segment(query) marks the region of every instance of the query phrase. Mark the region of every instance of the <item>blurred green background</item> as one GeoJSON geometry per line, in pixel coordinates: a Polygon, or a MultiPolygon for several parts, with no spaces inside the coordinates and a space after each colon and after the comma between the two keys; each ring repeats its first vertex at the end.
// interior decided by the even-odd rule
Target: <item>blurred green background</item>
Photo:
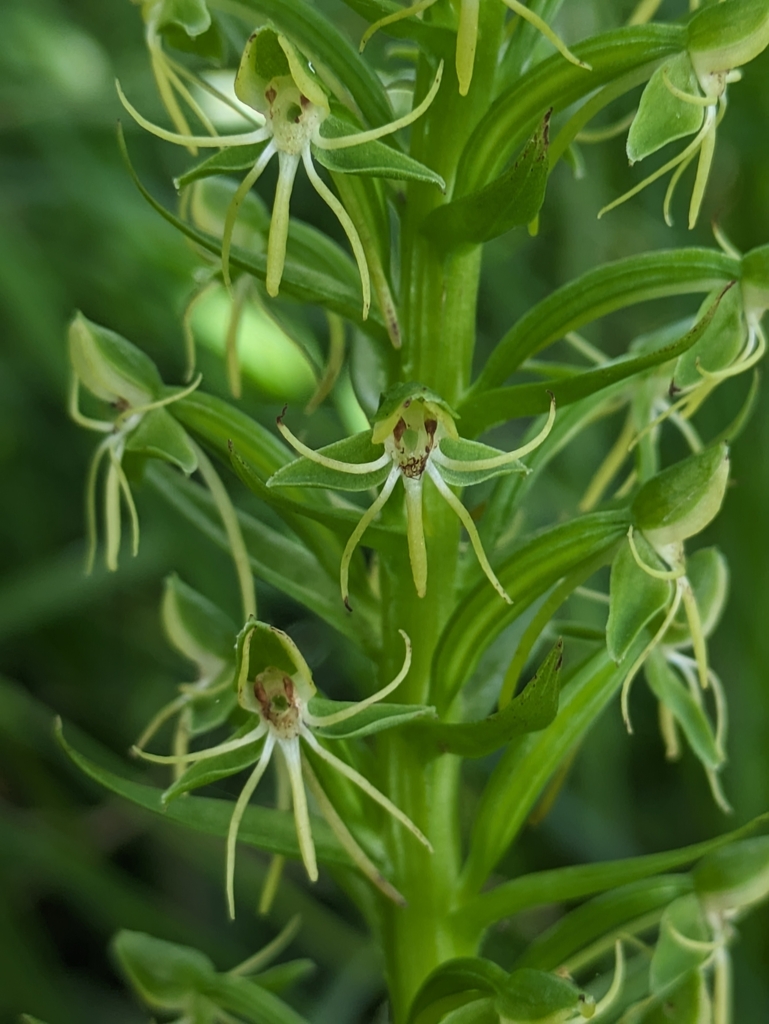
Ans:
{"type": "MultiPolygon", "coordinates": [[[[119,574],[83,576],[83,483],[93,441],[66,418],[65,324],[76,307],[139,344],[156,359],[168,383],[181,380],[184,353],[180,321],[199,259],[135,192],[116,148],[115,125],[121,111],[112,85],[115,74],[150,118],[164,118],[150,79],[139,10],[125,0],[4,0],[0,10],[0,564],[0,1019],[5,1024],[24,1009],[53,1024],[147,1020],[113,968],[106,945],[119,926],[197,945],[226,969],[267,941],[298,908],[305,923],[292,951],[315,959],[320,969],[293,1001],[316,1024],[384,1021],[384,993],[377,956],[356,913],[325,877],[309,900],[300,869],[291,867],[269,922],[244,907],[235,926],[226,923],[222,886],[222,843],[177,829],[106,796],[65,761],[51,739],[52,714],[61,714],[80,746],[120,760],[153,711],[168,699],[190,668],[170,650],[161,633],[158,610],[163,578],[172,569],[237,616],[237,593],[229,561],[147,488],[137,490],[143,533],[139,558],[123,557],[119,574]]],[[[480,341],[487,349],[515,317],[557,285],[604,260],[656,248],[713,243],[708,221],[715,216],[742,251],[769,240],[769,53],[762,55],[732,90],[701,223],[695,233],[663,226],[660,184],[598,223],[599,206],[630,185],[622,139],[584,150],[587,175],[578,181],[564,165],[555,170],[537,239],[516,232],[488,247],[480,311],[480,341]]],[[[640,685],[634,695],[636,735],[626,737],[616,708],[602,719],[585,745],[552,811],[512,852],[505,867],[515,871],[654,851],[706,838],[732,825],[714,808],[703,775],[691,755],[675,766],[665,763],[651,698],[640,685]]],[[[730,763],[723,777],[737,824],[769,808],[769,629],[769,548],[765,526],[769,489],[769,401],[763,393],[751,422],[733,452],[733,484],[722,515],[701,541],[722,545],[732,568],[731,598],[711,655],[727,689],[731,712],[730,763]]],[[[746,922],[736,951],[737,1021],[769,1020],[769,912],[761,909],[746,922]]],[[[611,438],[612,423],[593,428],[555,467],[533,518],[553,520],[579,497],[611,438]]],[[[290,629],[329,680],[349,674],[346,653],[300,608],[265,587],[261,614],[290,629]]],[[[587,335],[614,354],[636,335],[697,308],[695,300],[659,302],[606,319],[587,335]]],[[[146,137],[128,125],[129,147],[149,188],[169,206],[176,202],[170,180],[189,160],[183,151],[146,137]]],[[[570,40],[622,23],[633,4],[616,0],[566,0],[560,24],[570,40]]],[[[491,937],[489,949],[503,964],[559,911],[549,908],[509,923],[491,937]]],[[[699,420],[706,437],[728,423],[745,391],[746,381],[719,390],[699,420]]],[[[263,373],[275,375],[271,392],[247,387],[243,407],[268,423],[280,398],[281,353],[263,373]]],[[[299,179],[292,211],[339,236],[333,221],[299,179]]],[[[265,861],[243,849],[237,870],[253,907],[265,861]]],[[[221,360],[201,353],[206,389],[227,395],[221,360]]],[[[362,23],[339,3],[323,3],[358,38],[362,23]]],[[[319,430],[339,431],[332,413],[321,411],[319,430]]],[[[668,0],[660,13],[674,17],[683,6],[668,0]]],[[[245,338],[259,363],[259,339],[245,338]]],[[[269,198],[272,178],[267,175],[259,190],[269,198]]],[[[684,189],[675,211],[684,220],[684,189]]]]}

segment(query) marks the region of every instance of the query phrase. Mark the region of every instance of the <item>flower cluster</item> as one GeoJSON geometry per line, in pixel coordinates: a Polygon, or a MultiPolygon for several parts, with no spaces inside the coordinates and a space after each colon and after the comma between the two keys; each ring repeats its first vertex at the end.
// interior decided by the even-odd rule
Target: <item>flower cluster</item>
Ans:
{"type": "Polygon", "coordinates": [[[183,766],[185,770],[164,794],[164,803],[209,781],[253,767],[233,809],[227,839],[226,891],[230,915],[234,917],[234,871],[237,834],[247,807],[277,748],[278,754],[278,801],[280,809],[292,802],[300,853],[311,881],[318,880],[318,870],[305,786],[309,787],[321,812],[354,864],[387,896],[401,903],[403,898],[382,875],[344,823],[323,788],[303,747],[370,797],[430,850],[430,842],[406,815],[358,771],[329,751],[318,738],[343,738],[366,735],[425,713],[426,709],[388,704],[375,707],[398,688],[408,673],[411,661],[411,642],[402,632],[406,650],[403,666],[395,678],[379,691],[354,704],[319,700],[310,669],[296,645],[285,632],[251,618],[238,636],[235,675],[237,682],[237,702],[247,718],[231,739],[208,748],[169,755],[156,755],[134,746],[134,753],[151,762],[183,766]]]}
{"type": "Polygon", "coordinates": [[[360,273],[363,297],[363,317],[367,317],[371,299],[370,277],[365,252],[357,229],[343,205],[318,174],[313,161],[312,149],[333,151],[361,146],[389,135],[417,120],[430,106],[440,86],[442,65],[427,96],[409,113],[386,125],[350,134],[325,135],[320,129],[332,114],[327,89],[311,64],[285,36],[267,27],[255,30],[246,45],[235,80],[235,92],[240,101],[257,114],[258,126],[241,134],[204,136],[170,132],[148,121],[129,102],[118,83],[118,93],[125,108],[141,126],[162,139],[188,147],[212,148],[253,147],[255,162],[232,198],[225,221],[222,242],[222,270],[225,283],[230,284],[229,256],[235,222],[242,202],[274,156],[278,157],[279,173],[268,238],[266,285],[269,296],[278,295],[285,260],[289,223],[289,204],[295,176],[301,162],[314,189],[336,215],[351,245],[360,273]]]}
{"type": "Polygon", "coordinates": [[[309,486],[332,487],[350,491],[367,489],[383,483],[382,490],[360,519],[343,552],[340,573],[342,598],[349,608],[348,576],[351,558],[364,533],[387,502],[399,481],[403,483],[409,555],[415,587],[420,597],[425,596],[427,585],[427,554],[423,517],[423,483],[426,476],[464,525],[484,574],[505,601],[511,600],[490,565],[473,519],[451,488],[477,484],[501,474],[528,471],[520,459],[538,447],[548,437],[555,419],[555,399],[543,429],[529,442],[509,454],[480,443],[459,438],[455,424],[456,415],[440,397],[425,386],[410,382],[394,386],[383,396],[371,430],[315,452],[296,437],[279,417],[278,430],[303,458],[279,470],[269,481],[269,486],[289,486],[301,483],[309,486]],[[381,448],[385,450],[375,458],[364,460],[360,458],[381,448]]]}

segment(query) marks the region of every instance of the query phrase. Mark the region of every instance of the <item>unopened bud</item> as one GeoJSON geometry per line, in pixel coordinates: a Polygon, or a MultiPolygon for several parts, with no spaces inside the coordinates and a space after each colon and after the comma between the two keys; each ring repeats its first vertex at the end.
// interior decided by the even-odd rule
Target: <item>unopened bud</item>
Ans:
{"type": "Polygon", "coordinates": [[[117,334],[86,319],[81,313],[77,313],[70,325],[68,333],[69,356],[74,372],[79,380],[92,394],[108,403],[130,407],[145,405],[159,398],[163,385],[160,375],[153,361],[138,348],[117,334]]]}
{"type": "Polygon", "coordinates": [[[632,505],[633,525],[642,530],[653,547],[659,549],[668,545],[680,543],[703,530],[717,514],[723,501],[729,473],[729,461],[727,444],[723,443],[695,454],[664,470],[643,484],[632,505]]]}
{"type": "Polygon", "coordinates": [[[701,84],[708,76],[724,73],[747,64],[760,54],[769,44],[769,0],[722,0],[722,2],[702,9],[689,21],[687,49],[701,84]]]}
{"type": "Polygon", "coordinates": [[[693,872],[695,889],[706,910],[721,913],[749,906],[765,899],[769,894],[769,835],[736,842],[713,852],[702,859],[693,872]]]}

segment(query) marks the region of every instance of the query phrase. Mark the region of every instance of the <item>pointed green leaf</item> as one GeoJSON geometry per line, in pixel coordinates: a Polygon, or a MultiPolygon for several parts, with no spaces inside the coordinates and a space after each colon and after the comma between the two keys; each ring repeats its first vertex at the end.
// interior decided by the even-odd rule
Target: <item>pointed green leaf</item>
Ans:
{"type": "Polygon", "coordinates": [[[668,251],[645,253],[611,262],[590,270],[557,289],[530,309],[500,340],[471,391],[470,395],[501,385],[526,360],[568,333],[619,309],[666,296],[709,292],[740,278],[741,262],[734,257],[710,249],[689,248],[668,251]]]}
{"type": "MultiPolygon", "coordinates": [[[[313,733],[321,737],[335,739],[362,737],[434,716],[435,708],[422,705],[405,705],[389,703],[377,703],[366,708],[351,718],[333,725],[320,725],[312,727],[313,733]]],[[[356,702],[335,701],[316,696],[310,701],[309,708],[310,713],[319,717],[327,716],[354,706],[356,702]]]]}
{"type": "Polygon", "coordinates": [[[527,468],[522,462],[516,461],[495,469],[473,470],[473,463],[478,461],[505,455],[505,452],[487,445],[461,438],[444,437],[440,443],[440,451],[449,458],[467,463],[467,469],[455,470],[436,462],[436,467],[445,481],[452,486],[462,487],[475,485],[496,477],[514,472],[519,473],[527,473],[527,468]]]}
{"type": "MultiPolygon", "coordinates": [[[[256,763],[264,743],[264,736],[262,738],[237,749],[195,762],[162,794],[163,805],[167,806],[183,794],[241,772],[256,763]]],[[[258,723],[252,718],[237,730],[229,739],[236,739],[253,730],[258,723]]]]}
{"type": "Polygon", "coordinates": [[[207,956],[195,949],[152,937],[144,933],[122,930],[113,938],[112,949],[123,971],[142,999],[154,1008],[183,1010],[191,994],[197,991],[215,975],[214,965],[207,956]]]}
{"type": "Polygon", "coordinates": [[[660,934],[652,958],[650,969],[650,988],[654,995],[665,995],[669,989],[682,980],[690,971],[698,969],[710,956],[710,951],[703,949],[695,949],[679,941],[678,934],[697,943],[706,943],[712,939],[702,908],[696,895],[692,894],[682,897],[672,903],[663,916],[660,928],[660,934]]]}
{"type": "MultiPolygon", "coordinates": [[[[336,173],[364,175],[396,180],[410,180],[433,184],[445,191],[445,182],[440,175],[415,159],[380,141],[374,141],[333,151],[313,144],[312,153],[316,161],[329,170],[336,173]]],[[[364,129],[332,115],[322,122],[321,137],[332,138],[353,134],[364,129]]]]}
{"type": "Polygon", "coordinates": [[[615,548],[627,531],[628,522],[627,513],[614,511],[583,516],[571,522],[550,527],[518,542],[500,563],[491,562],[500,581],[515,602],[512,606],[504,604],[484,577],[459,602],[441,637],[433,666],[433,678],[440,681],[433,698],[441,711],[448,707],[475,667],[482,653],[502,630],[516,619],[554,584],[578,566],[605,551],[608,562],[612,557],[615,548]]]}
{"type": "Polygon", "coordinates": [[[546,728],[555,718],[558,710],[560,679],[563,651],[563,641],[559,640],[531,680],[520,694],[507,704],[504,709],[482,721],[459,724],[434,723],[428,722],[421,725],[420,730],[440,751],[471,758],[482,757],[495,751],[516,737],[546,728]]]}
{"type": "Polygon", "coordinates": [[[466,957],[446,961],[433,971],[423,984],[413,1001],[408,1015],[408,1024],[432,1024],[442,1017],[441,1008],[452,998],[464,1001],[477,998],[478,993],[495,995],[501,991],[508,978],[507,973],[492,961],[478,957],[466,957]]]}
{"type": "Polygon", "coordinates": [[[576,957],[595,943],[632,930],[632,924],[638,920],[652,921],[657,914],[660,918],[664,910],[672,901],[692,891],[693,883],[691,874],[681,873],[644,879],[609,891],[583,904],[564,916],[531,943],[516,962],[515,967],[529,966],[545,970],[553,970],[576,957]]]}
{"type": "MultiPolygon", "coordinates": [[[[381,485],[389,474],[391,466],[387,465],[375,471],[363,473],[348,473],[321,465],[303,456],[278,470],[268,481],[268,488],[292,486],[329,488],[347,491],[362,491],[381,485]]],[[[354,465],[376,461],[383,456],[383,447],[371,443],[372,430],[367,430],[318,449],[319,456],[354,465]]]]}
{"type": "Polygon", "coordinates": [[[470,433],[476,433],[516,416],[529,415],[547,411],[553,395],[559,408],[597,393],[607,387],[675,359],[693,348],[705,333],[717,311],[723,291],[690,330],[674,341],[650,352],[635,356],[626,355],[592,370],[578,373],[566,379],[556,378],[531,384],[525,384],[476,392],[460,406],[463,426],[470,433]]]}
{"type": "MultiPolygon", "coordinates": [[[[609,615],[606,630],[606,641],[609,654],[616,663],[622,662],[639,635],[652,620],[668,607],[673,595],[673,584],[669,581],[657,579],[644,572],[636,562],[629,545],[623,544],[614,559],[611,570],[609,615]]],[[[641,534],[636,533],[634,539],[639,554],[644,561],[653,568],[663,570],[668,568],[641,534]]]]}
{"type": "Polygon", "coordinates": [[[189,725],[191,736],[197,736],[209,732],[225,723],[237,705],[237,697],[234,687],[223,692],[219,691],[218,687],[226,681],[228,675],[234,672],[228,665],[219,676],[212,681],[210,693],[204,691],[194,696],[189,706],[189,725]]]}
{"type": "MultiPolygon", "coordinates": [[[[234,803],[226,800],[189,796],[165,806],[162,800],[162,791],[158,788],[131,781],[104,768],[82,755],[67,742],[58,723],[56,731],[56,738],[67,756],[89,777],[112,792],[147,810],[188,828],[223,838],[227,835],[234,803]]],[[[238,841],[273,853],[283,854],[298,859],[300,855],[293,816],[290,812],[279,811],[251,804],[246,810],[238,834],[238,841]]],[[[348,865],[348,859],[324,821],[313,819],[313,836],[319,860],[323,862],[348,865]]]]}
{"type": "Polygon", "coordinates": [[[554,869],[527,874],[496,886],[479,895],[456,911],[458,923],[466,925],[470,934],[482,931],[493,923],[531,907],[579,899],[659,874],[687,866],[713,852],[745,838],[758,830],[765,831],[769,826],[769,814],[762,814],[740,828],[712,839],[670,851],[612,861],[554,869]]]}
{"type": "Polygon", "coordinates": [[[247,146],[240,146],[225,148],[201,161],[190,169],[174,179],[175,187],[180,190],[196,181],[216,175],[249,171],[253,167],[267,143],[266,142],[247,146]]]}
{"type": "Polygon", "coordinates": [[[544,202],[549,169],[548,155],[550,114],[548,113],[510,169],[481,189],[434,209],[425,220],[421,229],[442,252],[458,246],[480,244],[497,237],[516,227],[528,224],[536,217],[544,202]]]}
{"type": "Polygon", "coordinates": [[[143,415],[138,425],[129,435],[125,446],[127,451],[166,461],[176,466],[188,475],[197,470],[197,457],[183,428],[164,408],[151,410],[143,415]]]}
{"type": "Polygon", "coordinates": [[[656,698],[670,710],[685,736],[688,743],[695,755],[706,768],[717,770],[725,761],[724,755],[717,745],[713,727],[703,707],[694,698],[690,690],[666,661],[662,652],[658,650],[652,652],[644,666],[645,675],[650,688],[656,698]]]}
{"type": "Polygon", "coordinates": [[[696,97],[701,97],[699,84],[688,54],[681,53],[668,60],[655,71],[643,92],[638,110],[630,128],[627,141],[627,154],[631,164],[643,159],[671,142],[697,132],[701,128],[704,117],[704,108],[699,105],[688,103],[673,95],[665,83],[666,78],[681,91],[696,97]]]}

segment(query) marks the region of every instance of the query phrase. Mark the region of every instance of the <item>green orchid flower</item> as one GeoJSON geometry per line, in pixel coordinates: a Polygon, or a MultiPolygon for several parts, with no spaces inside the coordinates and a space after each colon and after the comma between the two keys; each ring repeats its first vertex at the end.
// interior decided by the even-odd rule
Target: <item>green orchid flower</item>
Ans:
{"type": "MultiPolygon", "coordinates": [[[[471,83],[474,69],[479,27],[480,0],[460,0],[457,28],[457,39],[455,63],[460,95],[467,96],[471,83]]],[[[518,0],[501,0],[513,13],[532,24],[558,51],[568,61],[587,70],[591,70],[591,66],[576,57],[542,17],[518,0]]],[[[409,17],[416,16],[433,6],[438,0],[417,0],[417,2],[376,21],[368,28],[361,39],[360,47],[361,53],[372,36],[380,29],[409,17]]]]}
{"type": "Polygon", "coordinates": [[[769,45],[769,6],[765,0],[722,0],[720,4],[697,11],[688,24],[687,50],[666,61],[654,72],[643,93],[638,111],[631,125],[627,141],[627,153],[631,164],[646,158],[671,142],[693,134],[694,138],[675,156],[634,187],[602,208],[598,218],[636,195],[657,179],[673,171],[664,199],[663,210],[666,223],[672,225],[671,204],[676,187],[688,167],[698,157],[698,165],[689,208],[688,226],[691,230],[697,222],[713,160],[717,128],[727,109],[727,86],[741,79],[739,68],[753,60],[769,45]]]}
{"type": "Polygon", "coordinates": [[[201,376],[186,388],[170,395],[163,395],[164,385],[154,364],[144,353],[115,333],[91,322],[78,312],[68,330],[69,357],[72,369],[68,411],[74,422],[88,430],[106,435],[92,456],[86,484],[86,508],[88,541],[87,572],[92,572],[98,541],[96,500],[99,472],[104,458],[108,463],[105,484],[105,562],[110,572],[117,569],[121,538],[121,495],[129,513],[132,530],[132,554],[137,555],[140,535],[138,513],[122,463],[126,451],[152,455],[170,462],[189,475],[199,468],[198,452],[184,430],[164,408],[198,388],[201,376]],[[110,405],[117,412],[114,418],[105,420],[88,417],[80,411],[79,396],[81,384],[97,399],[110,405]]]}
{"type": "Polygon", "coordinates": [[[432,104],[441,83],[442,63],[429,92],[409,113],[385,125],[349,134],[324,134],[321,129],[332,113],[326,88],[311,64],[285,36],[268,27],[256,30],[248,40],[235,80],[235,93],[244,104],[256,113],[259,126],[239,134],[212,137],[170,132],[148,121],[130,104],[117,82],[119,99],[136,122],[159,138],[188,147],[213,148],[254,147],[254,163],[230,202],[222,238],[222,268],[225,284],[230,284],[229,257],[234,228],[240,205],[274,156],[278,157],[279,173],[268,239],[266,286],[268,295],[278,295],[285,259],[289,220],[289,203],[295,177],[301,162],[315,191],[336,215],[350,243],[360,274],[363,298],[363,317],[367,317],[371,299],[371,282],[365,252],[356,227],[342,204],[318,174],[313,161],[313,151],[336,151],[366,145],[393,133],[417,120],[432,104]]]}
{"type": "Polygon", "coordinates": [[[395,386],[382,396],[372,429],[317,451],[303,444],[283,422],[283,414],[278,419],[279,432],[303,458],[279,470],[268,482],[270,487],[299,485],[337,488],[350,491],[363,490],[383,484],[378,496],[364,513],[344,548],[340,571],[342,598],[349,609],[348,575],[351,558],[365,532],[391,496],[398,482],[403,481],[409,554],[415,587],[420,598],[425,595],[427,586],[427,555],[423,519],[423,481],[427,476],[465,528],[484,574],[505,601],[512,602],[490,565],[472,517],[451,488],[477,484],[502,474],[529,471],[519,460],[542,444],[552,429],[555,418],[555,399],[543,429],[529,442],[509,454],[486,445],[460,438],[455,425],[456,414],[435,392],[413,381],[395,386]]]}
{"type": "Polygon", "coordinates": [[[729,459],[725,443],[697,453],[651,478],[641,487],[632,505],[634,524],[628,531],[628,545],[619,551],[612,566],[607,644],[611,657],[620,664],[645,628],[663,618],[652,637],[630,667],[623,681],[621,700],[622,714],[629,732],[633,733],[628,704],[632,682],[643,667],[648,683],[660,704],[660,723],[669,758],[680,756],[676,727],[680,726],[704,767],[716,802],[726,812],[731,811],[716,774],[725,762],[726,701],[719,677],[709,668],[706,639],[714,629],[726,599],[727,573],[722,557],[712,549],[698,553],[687,563],[683,541],[703,530],[720,510],[729,476],[729,459]],[[702,692],[712,688],[716,712],[716,731],[712,728],[703,707],[702,692]],[[678,617],[683,607],[685,623],[678,617]],[[692,649],[692,657],[683,652],[692,649]]]}
{"type": "Polygon", "coordinates": [[[405,814],[361,774],[326,748],[319,740],[367,735],[431,713],[432,709],[411,705],[379,704],[397,689],[408,673],[411,662],[411,641],[401,632],[406,649],[402,669],[392,681],[372,695],[354,704],[319,699],[310,669],[295,643],[285,632],[251,618],[239,634],[236,659],[237,701],[246,719],[232,738],[209,748],[170,755],[156,755],[134,747],[132,752],[146,760],[163,764],[184,764],[186,771],[163,793],[165,803],[196,787],[254,766],[234,807],[227,836],[226,891],[230,917],[235,917],[234,872],[237,835],[244,812],[274,753],[278,749],[278,809],[293,808],[300,853],[310,880],[317,881],[318,870],[305,786],[309,787],[321,812],[352,861],[373,884],[397,903],[404,899],[382,875],[344,823],[320,783],[304,748],[361,790],[431,850],[429,841],[405,814]]]}

